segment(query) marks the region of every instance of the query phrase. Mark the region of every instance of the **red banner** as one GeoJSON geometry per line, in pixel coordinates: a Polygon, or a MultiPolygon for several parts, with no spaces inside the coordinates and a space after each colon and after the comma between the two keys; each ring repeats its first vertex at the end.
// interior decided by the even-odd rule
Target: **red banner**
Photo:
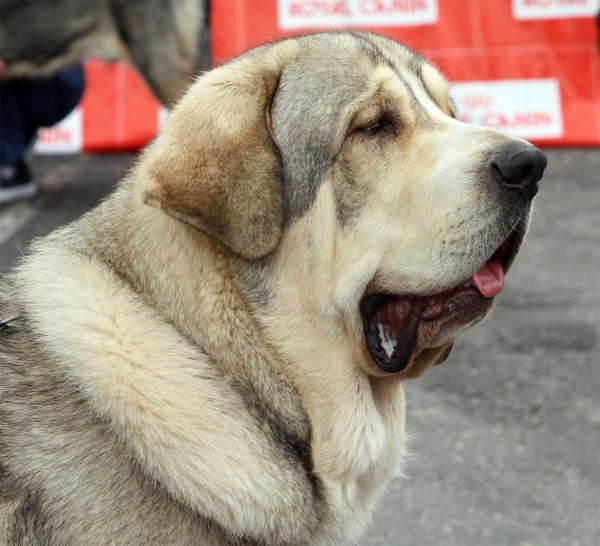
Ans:
{"type": "MultiPolygon", "coordinates": [[[[417,50],[442,70],[453,84],[452,94],[458,106],[460,118],[468,122],[488,125],[541,145],[596,146],[600,144],[600,56],[598,52],[598,31],[595,20],[599,0],[211,0],[211,29],[213,53],[217,65],[255,46],[276,39],[315,30],[354,28],[385,34],[417,50]]],[[[136,74],[123,63],[107,65],[97,61],[86,62],[87,87],[80,107],[57,127],[42,131],[37,149],[44,153],[137,149],[153,138],[165,113],[136,74]]]]}

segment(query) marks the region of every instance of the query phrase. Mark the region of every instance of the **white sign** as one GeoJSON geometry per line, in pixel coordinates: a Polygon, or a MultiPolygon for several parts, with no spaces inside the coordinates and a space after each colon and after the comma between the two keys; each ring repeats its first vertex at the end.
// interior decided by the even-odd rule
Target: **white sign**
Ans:
{"type": "Polygon", "coordinates": [[[81,108],[77,107],[65,118],[55,126],[47,128],[43,128],[38,131],[38,137],[33,150],[35,153],[48,155],[57,154],[69,154],[81,152],[83,147],[83,116],[81,108]]]}
{"type": "Polygon", "coordinates": [[[599,0],[512,0],[514,18],[518,20],[531,20],[585,17],[596,17],[599,7],[599,0]]]}
{"type": "Polygon", "coordinates": [[[428,25],[435,24],[438,19],[438,9],[437,0],[278,0],[278,23],[280,29],[287,30],[313,28],[350,27],[390,27],[428,25]]]}
{"type": "Polygon", "coordinates": [[[563,125],[559,82],[555,79],[524,79],[516,80],[465,82],[453,85],[451,94],[457,105],[459,121],[492,127],[512,136],[527,139],[544,139],[557,138],[563,136],[563,125]]]}

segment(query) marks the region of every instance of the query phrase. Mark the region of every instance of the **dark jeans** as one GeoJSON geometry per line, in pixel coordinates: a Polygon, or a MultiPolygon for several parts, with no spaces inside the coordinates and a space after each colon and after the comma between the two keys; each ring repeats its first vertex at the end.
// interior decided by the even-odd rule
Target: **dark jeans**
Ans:
{"type": "Polygon", "coordinates": [[[0,165],[14,165],[22,160],[29,144],[35,136],[39,128],[52,126],[67,116],[78,104],[82,96],[84,88],[84,75],[82,67],[64,70],[48,78],[31,78],[14,79],[0,85],[0,165]]]}

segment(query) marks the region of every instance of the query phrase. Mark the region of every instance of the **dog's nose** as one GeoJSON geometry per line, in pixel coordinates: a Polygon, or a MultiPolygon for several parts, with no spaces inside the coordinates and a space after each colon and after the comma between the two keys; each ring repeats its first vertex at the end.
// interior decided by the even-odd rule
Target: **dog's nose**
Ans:
{"type": "Polygon", "coordinates": [[[508,190],[521,192],[526,194],[532,198],[537,194],[539,188],[538,183],[542,176],[547,163],[547,159],[544,153],[533,145],[515,142],[507,145],[500,152],[491,162],[491,169],[500,177],[503,187],[508,190]]]}

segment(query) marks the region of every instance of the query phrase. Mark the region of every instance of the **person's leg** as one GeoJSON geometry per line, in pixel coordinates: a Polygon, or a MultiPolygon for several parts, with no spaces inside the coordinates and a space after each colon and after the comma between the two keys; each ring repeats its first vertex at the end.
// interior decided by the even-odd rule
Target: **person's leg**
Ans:
{"type": "Polygon", "coordinates": [[[50,127],[64,119],[78,104],[83,94],[84,88],[84,74],[81,66],[64,70],[49,78],[23,79],[18,82],[20,93],[18,98],[24,128],[28,139],[33,139],[41,127],[50,127]]]}
{"type": "Polygon", "coordinates": [[[84,90],[84,76],[82,67],[63,70],[49,78],[20,79],[1,85],[2,118],[1,133],[2,165],[2,177],[0,181],[0,204],[34,196],[37,192],[37,185],[31,182],[27,168],[23,160],[27,147],[34,139],[40,128],[55,125],[70,113],[78,105],[84,90]]]}
{"type": "Polygon", "coordinates": [[[21,161],[25,153],[28,143],[26,132],[21,115],[21,111],[18,100],[18,86],[13,82],[8,82],[0,85],[0,165],[5,166],[15,165],[21,161]]]}
{"type": "Polygon", "coordinates": [[[0,205],[13,201],[34,197],[38,191],[37,185],[32,182],[27,168],[23,160],[29,141],[29,135],[24,125],[19,104],[19,87],[14,80],[0,84],[0,205]]]}

